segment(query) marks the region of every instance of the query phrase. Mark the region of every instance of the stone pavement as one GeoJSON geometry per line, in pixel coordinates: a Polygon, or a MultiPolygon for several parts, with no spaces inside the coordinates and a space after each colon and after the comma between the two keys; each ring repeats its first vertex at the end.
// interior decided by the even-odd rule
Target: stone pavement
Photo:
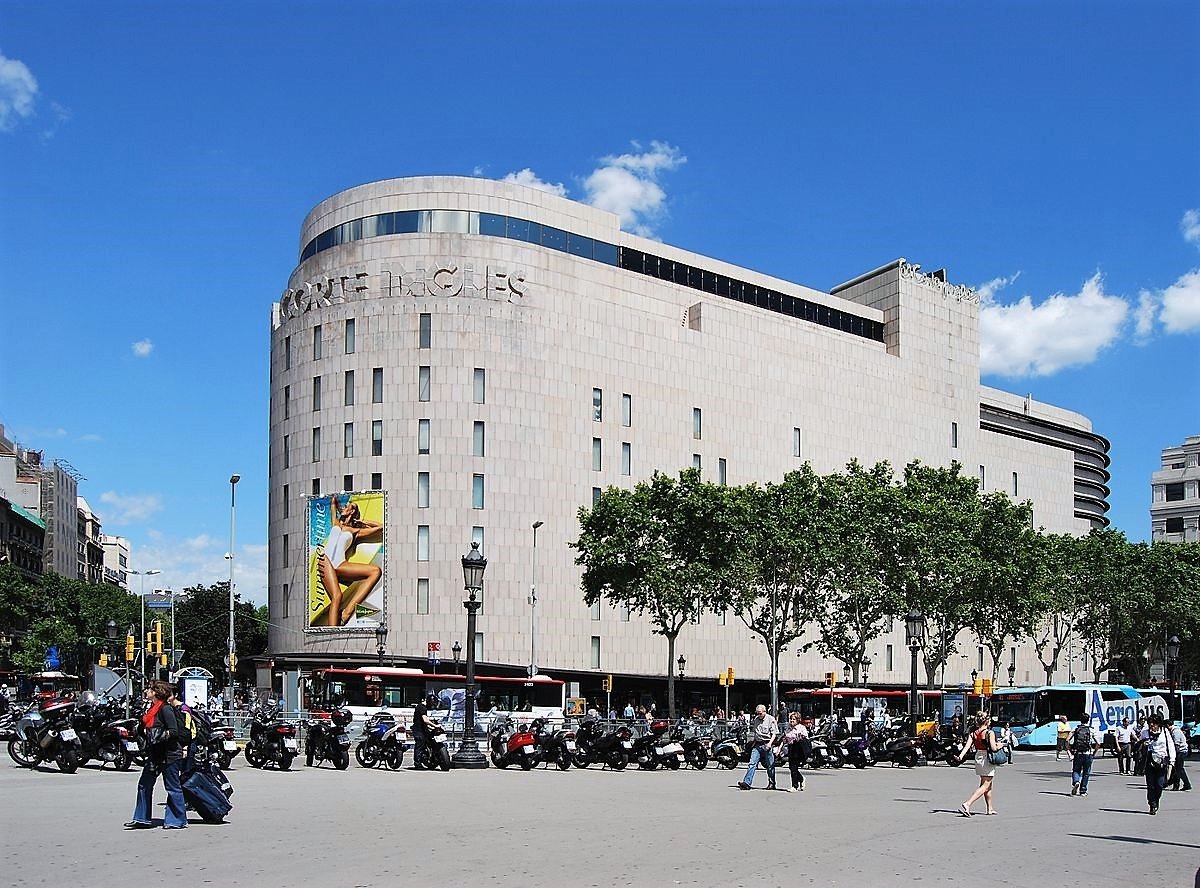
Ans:
{"type": "Polygon", "coordinates": [[[0,858],[7,885],[56,885],[381,886],[725,886],[819,885],[826,886],[966,885],[1137,884],[1150,872],[1154,886],[1200,886],[1200,793],[1166,792],[1158,817],[1148,817],[1141,778],[1119,777],[1113,759],[1099,759],[1087,798],[1070,798],[1069,764],[1043,754],[1024,754],[997,775],[997,817],[960,818],[953,812],[978,782],[970,766],[809,772],[805,793],[767,792],[761,769],[754,792],[736,790],[741,773],[710,768],[705,772],[499,771],[435,773],[316,769],[259,772],[238,759],[228,773],[237,790],[228,824],[210,827],[194,817],[188,831],[123,831],[132,810],[137,776],[85,768],[74,775],[21,770],[0,754],[0,858]]]}

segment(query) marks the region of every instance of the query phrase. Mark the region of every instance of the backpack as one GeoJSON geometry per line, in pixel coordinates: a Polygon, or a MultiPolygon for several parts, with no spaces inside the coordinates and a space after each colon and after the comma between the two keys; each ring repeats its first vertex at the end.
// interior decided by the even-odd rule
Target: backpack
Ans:
{"type": "Polygon", "coordinates": [[[1081,724],[1074,731],[1072,735],[1071,746],[1073,752],[1078,753],[1086,753],[1091,752],[1093,745],[1093,739],[1092,730],[1089,724],[1081,724]]]}
{"type": "Polygon", "coordinates": [[[212,736],[212,727],[211,722],[206,714],[197,710],[192,710],[185,714],[190,732],[190,738],[187,742],[193,741],[202,746],[208,746],[212,736]]]}

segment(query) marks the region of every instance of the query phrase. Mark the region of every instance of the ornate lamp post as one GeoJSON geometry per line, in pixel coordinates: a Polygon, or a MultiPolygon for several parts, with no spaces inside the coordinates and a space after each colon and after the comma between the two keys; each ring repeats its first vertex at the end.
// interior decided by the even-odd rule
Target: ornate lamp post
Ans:
{"type": "Polygon", "coordinates": [[[1172,704],[1176,703],[1175,699],[1177,687],[1177,681],[1178,659],[1180,651],[1181,642],[1177,635],[1172,635],[1166,644],[1166,657],[1169,665],[1170,673],[1170,692],[1172,699],[1172,704]]]}
{"type": "Polygon", "coordinates": [[[923,647],[926,629],[926,618],[915,606],[906,617],[906,644],[910,648],[911,656],[910,704],[909,713],[915,717],[919,708],[918,704],[917,683],[917,663],[918,651],[923,647]]]}
{"type": "Polygon", "coordinates": [[[678,677],[681,681],[685,676],[686,658],[681,654],[678,658],[677,662],[678,670],[678,677]]]}
{"type": "Polygon", "coordinates": [[[861,679],[863,687],[869,687],[869,669],[871,665],[871,660],[868,658],[864,658],[861,662],[861,679]]]}
{"type": "Polygon", "coordinates": [[[388,629],[386,624],[382,619],[375,628],[375,635],[377,643],[378,662],[378,666],[382,667],[384,663],[385,644],[388,633],[388,629]]]}
{"type": "Polygon", "coordinates": [[[462,644],[456,639],[452,646],[452,650],[455,667],[455,672],[457,673],[462,650],[462,644]]]}
{"type": "Polygon", "coordinates": [[[848,686],[850,684],[852,677],[852,669],[848,663],[844,665],[842,672],[843,684],[848,686]]]}
{"type": "Polygon", "coordinates": [[[1015,663],[1011,663],[1007,670],[1008,676],[1008,682],[1010,687],[1014,686],[1015,675],[1017,670],[1016,669],[1015,663]]]}
{"type": "Polygon", "coordinates": [[[480,769],[489,767],[487,760],[478,748],[475,735],[475,661],[476,615],[481,603],[478,598],[482,590],[487,561],[480,553],[478,542],[472,542],[470,552],[461,559],[464,577],[464,585],[469,597],[463,602],[467,612],[467,639],[465,721],[462,741],[452,760],[454,766],[458,768],[480,769]]]}

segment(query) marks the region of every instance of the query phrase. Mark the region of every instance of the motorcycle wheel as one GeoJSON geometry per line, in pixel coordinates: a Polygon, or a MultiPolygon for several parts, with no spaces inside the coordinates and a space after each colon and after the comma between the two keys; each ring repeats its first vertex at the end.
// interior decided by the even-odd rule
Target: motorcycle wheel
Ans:
{"type": "Polygon", "coordinates": [[[639,761],[638,765],[640,769],[650,771],[656,770],[659,764],[651,758],[645,761],[639,761]]]}
{"type": "Polygon", "coordinates": [[[438,764],[442,771],[447,772],[451,769],[451,757],[447,748],[443,746],[440,749],[438,753],[438,764]]]}
{"type": "Polygon", "coordinates": [[[568,770],[571,766],[571,755],[564,749],[559,751],[556,760],[557,767],[563,771],[568,770]]]}
{"type": "Polygon", "coordinates": [[[335,755],[333,762],[334,765],[337,770],[346,770],[349,765],[349,752],[346,750],[339,750],[335,755]]]}
{"type": "Polygon", "coordinates": [[[718,766],[730,770],[736,769],[738,762],[738,758],[729,750],[722,750],[717,752],[715,756],[718,766]]]}
{"type": "Polygon", "coordinates": [[[355,750],[355,757],[360,766],[367,768],[374,768],[379,764],[380,758],[380,750],[375,744],[359,743],[355,750]]]}
{"type": "Polygon", "coordinates": [[[114,757],[113,762],[114,768],[118,771],[127,771],[131,768],[132,761],[128,751],[122,747],[118,749],[114,757]]]}
{"type": "Polygon", "coordinates": [[[232,757],[229,753],[222,751],[217,757],[217,765],[222,770],[228,769],[232,761],[232,757]]]}
{"type": "Polygon", "coordinates": [[[573,757],[573,763],[576,768],[586,769],[590,763],[590,758],[585,754],[578,752],[576,752],[573,757]]]}
{"type": "Polygon", "coordinates": [[[692,751],[688,758],[688,764],[696,770],[705,770],[708,764],[708,754],[704,749],[700,748],[692,751]]]}
{"type": "Polygon", "coordinates": [[[27,768],[35,768],[41,761],[40,755],[36,750],[27,740],[20,738],[13,738],[8,741],[8,753],[10,757],[17,765],[27,768]]]}
{"type": "Polygon", "coordinates": [[[80,757],[78,753],[73,750],[66,750],[57,757],[57,764],[61,772],[66,773],[75,773],[80,765],[80,757]]]}
{"type": "Polygon", "coordinates": [[[490,759],[493,766],[500,769],[506,769],[508,762],[494,751],[490,753],[490,759]]]}
{"type": "Polygon", "coordinates": [[[902,767],[911,768],[916,766],[918,762],[918,756],[915,750],[907,749],[898,755],[896,760],[902,767]]]}
{"type": "Polygon", "coordinates": [[[404,753],[403,749],[393,749],[386,752],[384,756],[384,762],[387,767],[392,770],[399,770],[403,764],[404,753]]]}
{"type": "Polygon", "coordinates": [[[245,749],[245,760],[251,767],[260,768],[264,765],[265,759],[260,750],[256,746],[248,745],[245,749]]]}
{"type": "Polygon", "coordinates": [[[528,771],[532,769],[536,764],[536,760],[531,757],[523,756],[520,760],[520,765],[523,770],[528,771]]]}
{"type": "Polygon", "coordinates": [[[845,758],[841,753],[831,750],[829,756],[829,766],[835,769],[839,769],[843,767],[845,763],[845,758]]]}
{"type": "Polygon", "coordinates": [[[665,760],[665,767],[671,771],[679,770],[680,766],[679,760],[677,756],[673,756],[665,760]]]}
{"type": "Polygon", "coordinates": [[[622,751],[616,750],[611,753],[607,761],[610,768],[619,771],[623,770],[627,767],[629,760],[627,755],[622,751]]]}
{"type": "Polygon", "coordinates": [[[279,770],[289,770],[294,759],[294,755],[286,754],[281,754],[278,765],[279,770]]]}

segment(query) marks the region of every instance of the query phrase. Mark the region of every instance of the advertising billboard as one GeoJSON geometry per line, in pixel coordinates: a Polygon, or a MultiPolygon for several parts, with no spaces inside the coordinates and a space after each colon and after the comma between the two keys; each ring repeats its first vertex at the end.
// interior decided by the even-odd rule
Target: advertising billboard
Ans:
{"type": "Polygon", "coordinates": [[[308,540],[307,579],[307,631],[346,629],[374,629],[384,614],[386,495],[383,491],[364,491],[309,497],[307,505],[308,540]]]}

